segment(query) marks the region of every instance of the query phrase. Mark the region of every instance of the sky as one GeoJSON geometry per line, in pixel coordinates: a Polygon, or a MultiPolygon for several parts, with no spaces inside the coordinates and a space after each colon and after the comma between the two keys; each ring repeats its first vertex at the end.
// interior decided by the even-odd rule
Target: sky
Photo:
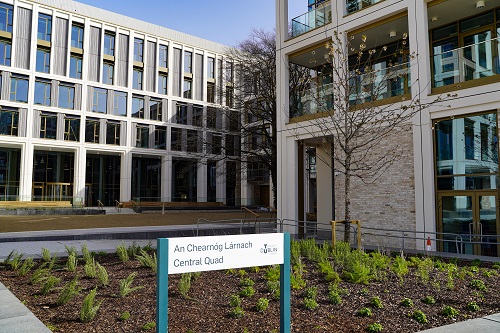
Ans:
{"type": "MultiPolygon", "coordinates": [[[[159,25],[172,29],[230,46],[235,46],[241,41],[245,40],[252,29],[262,29],[270,32],[275,30],[275,0],[153,0],[77,0],[83,3],[159,25]]],[[[295,17],[307,11],[307,0],[289,0],[289,17],[295,17]]]]}

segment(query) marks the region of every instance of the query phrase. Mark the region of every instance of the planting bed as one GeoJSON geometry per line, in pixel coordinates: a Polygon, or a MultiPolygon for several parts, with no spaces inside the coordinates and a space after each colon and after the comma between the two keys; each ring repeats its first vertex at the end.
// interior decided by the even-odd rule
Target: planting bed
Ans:
{"type": "MultiPolygon", "coordinates": [[[[377,332],[380,328],[385,332],[414,332],[463,320],[500,312],[500,271],[499,266],[477,262],[443,262],[435,259],[402,257],[398,254],[392,257],[347,250],[344,243],[333,249],[327,246],[318,247],[311,241],[292,244],[292,317],[292,332],[377,332]],[[424,304],[425,297],[435,299],[435,304],[424,304]]],[[[76,272],[66,270],[66,259],[57,260],[48,274],[61,279],[45,296],[40,293],[46,279],[35,283],[31,282],[34,271],[42,265],[41,260],[23,277],[9,264],[0,265],[0,280],[43,322],[55,332],[141,332],[154,331],[156,283],[155,273],[135,259],[123,263],[116,254],[104,255],[94,254],[94,260],[106,268],[109,278],[109,286],[102,286],[97,278],[86,278],[84,270],[84,259],[80,257],[76,272]],[[93,320],[83,323],[80,318],[83,299],[97,285],[97,294],[94,305],[102,302],[93,320]],[[79,294],[64,305],[56,305],[62,287],[79,275],[79,294]],[[134,272],[138,272],[130,287],[142,286],[124,297],[119,297],[119,282],[134,272]]],[[[189,276],[171,275],[169,281],[169,332],[279,332],[279,297],[273,290],[276,286],[276,271],[269,267],[238,270],[206,272],[189,276]],[[247,293],[256,292],[251,296],[243,297],[245,287],[247,293]]]]}

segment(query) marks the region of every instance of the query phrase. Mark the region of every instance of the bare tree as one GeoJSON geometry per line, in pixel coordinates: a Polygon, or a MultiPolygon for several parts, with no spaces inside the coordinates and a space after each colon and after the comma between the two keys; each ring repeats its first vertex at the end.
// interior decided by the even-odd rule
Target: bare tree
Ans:
{"type": "MultiPolygon", "coordinates": [[[[308,131],[310,136],[317,138],[328,147],[327,153],[332,155],[333,164],[329,161],[322,161],[334,168],[335,174],[343,176],[344,213],[345,227],[344,237],[346,242],[350,241],[351,199],[352,178],[356,178],[365,183],[375,182],[402,154],[401,147],[396,143],[391,147],[380,147],[381,143],[388,139],[398,131],[403,131],[408,128],[414,115],[422,110],[442,101],[442,97],[437,97],[431,103],[422,104],[419,94],[411,94],[410,64],[417,61],[417,56],[408,52],[406,33],[399,42],[392,45],[367,50],[366,37],[362,36],[357,40],[342,33],[335,33],[331,42],[327,43],[324,58],[328,61],[309,80],[308,90],[291,90],[291,118],[308,114],[309,127],[302,121],[296,128],[308,131]]],[[[418,79],[413,79],[414,85],[418,79]]]]}

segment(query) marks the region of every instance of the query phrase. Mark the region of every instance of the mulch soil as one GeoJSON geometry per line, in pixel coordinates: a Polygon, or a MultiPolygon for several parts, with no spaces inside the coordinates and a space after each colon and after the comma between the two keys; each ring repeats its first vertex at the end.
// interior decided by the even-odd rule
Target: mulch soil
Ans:
{"type": "MultiPolygon", "coordinates": [[[[328,283],[315,264],[304,258],[305,268],[303,276],[308,287],[318,287],[317,309],[307,310],[304,306],[305,289],[292,290],[291,304],[292,320],[292,332],[366,332],[369,325],[376,322],[381,324],[384,332],[415,332],[464,320],[500,312],[500,277],[498,270],[481,268],[476,272],[461,268],[467,262],[459,262],[459,271],[470,272],[462,277],[455,277],[450,285],[447,272],[435,269],[430,272],[429,281],[425,281],[417,275],[414,267],[410,267],[410,273],[402,280],[389,270],[383,280],[371,282],[367,285],[342,282],[338,286],[347,290],[340,305],[332,305],[328,299],[328,283]],[[440,313],[447,304],[460,311],[457,319],[448,318],[440,313]],[[426,314],[428,323],[420,324],[410,316],[418,309],[426,314]],[[479,291],[471,287],[470,282],[475,279],[483,280],[487,291],[479,291]],[[369,301],[376,295],[381,299],[384,308],[376,310],[369,301]],[[374,314],[370,317],[362,317],[357,314],[360,308],[369,307],[374,314]],[[481,310],[473,312],[468,309],[468,302],[476,301],[481,310]],[[420,301],[426,296],[433,296],[437,303],[428,305],[420,301]],[[404,307],[400,302],[405,298],[410,298],[414,303],[414,307],[404,307]]],[[[155,321],[156,305],[156,277],[152,270],[141,266],[137,259],[122,263],[115,254],[97,255],[96,260],[107,269],[110,277],[110,286],[98,287],[96,301],[103,301],[94,321],[83,323],[78,318],[84,296],[98,284],[97,279],[84,278],[83,263],[79,264],[76,274],[64,270],[65,259],[59,259],[52,274],[63,279],[47,296],[40,295],[41,284],[30,284],[30,277],[33,271],[22,277],[6,267],[0,266],[0,280],[43,322],[56,332],[86,333],[91,332],[145,332],[144,325],[155,321]],[[62,286],[73,278],[79,274],[81,291],[78,296],[65,305],[57,306],[56,299],[62,286]],[[131,286],[144,286],[125,297],[118,297],[119,281],[133,272],[139,273],[131,286]],[[130,319],[123,321],[119,320],[120,315],[126,311],[130,311],[130,319]]],[[[255,295],[247,298],[241,297],[244,314],[240,319],[231,317],[230,295],[239,294],[242,270],[203,272],[197,279],[193,279],[187,297],[182,296],[178,289],[180,275],[170,275],[169,280],[169,333],[204,332],[279,332],[279,302],[268,292],[263,267],[259,272],[246,268],[244,277],[254,280],[255,295]],[[260,297],[269,299],[269,309],[259,313],[254,307],[260,297]]]]}

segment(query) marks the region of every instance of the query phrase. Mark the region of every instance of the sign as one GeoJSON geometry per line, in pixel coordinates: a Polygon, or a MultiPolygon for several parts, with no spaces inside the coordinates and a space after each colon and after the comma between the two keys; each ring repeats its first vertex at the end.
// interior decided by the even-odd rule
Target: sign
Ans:
{"type": "Polygon", "coordinates": [[[171,274],[206,271],[269,265],[282,264],[284,259],[283,242],[283,234],[253,234],[249,235],[214,236],[200,237],[176,238],[169,238],[168,249],[168,272],[171,274]]]}

